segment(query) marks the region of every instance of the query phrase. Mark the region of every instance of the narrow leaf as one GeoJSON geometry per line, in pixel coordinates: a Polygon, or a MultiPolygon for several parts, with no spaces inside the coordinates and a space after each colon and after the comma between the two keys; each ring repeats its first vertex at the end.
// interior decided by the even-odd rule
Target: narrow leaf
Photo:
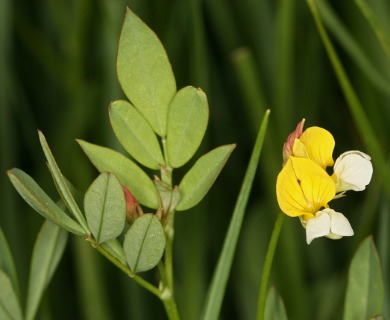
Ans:
{"type": "Polygon", "coordinates": [[[9,320],[22,320],[23,318],[21,308],[18,299],[11,281],[7,274],[2,270],[0,268],[0,286],[1,290],[0,291],[0,319],[9,320]]]}
{"type": "Polygon", "coordinates": [[[28,174],[19,169],[15,168],[7,172],[7,173],[14,187],[25,201],[36,211],[44,217],[63,228],[79,236],[85,235],[85,233],[81,226],[69,217],[65,212],[61,210],[28,174]]]}
{"type": "Polygon", "coordinates": [[[118,179],[113,174],[107,173],[102,173],[91,185],[85,194],[84,203],[84,207],[88,225],[95,239],[99,244],[115,238],[120,235],[124,228],[126,216],[126,203],[124,193],[121,185],[118,179]]]}
{"type": "Polygon", "coordinates": [[[366,2],[365,0],[355,0],[355,2],[374,32],[380,45],[386,56],[389,63],[390,61],[390,40],[389,36],[384,27],[381,23],[378,17],[366,2]]]}
{"type": "Polygon", "coordinates": [[[235,144],[222,146],[217,148],[202,156],[186,174],[179,185],[179,189],[181,196],[181,200],[176,209],[179,211],[187,210],[199,203],[207,193],[216,179],[234,148],[235,148],[235,144]]]}
{"type": "Polygon", "coordinates": [[[26,320],[30,320],[34,319],[42,296],[54,273],[63,254],[68,238],[68,233],[49,221],[45,221],[39,233],[34,246],[30,270],[29,282],[27,295],[26,314],[26,320]]]}
{"type": "Polygon", "coordinates": [[[367,237],[362,243],[355,254],[350,264],[348,279],[344,310],[344,320],[348,320],[369,319],[369,318],[382,313],[384,301],[384,286],[380,262],[372,237],[367,237]]]}
{"type": "Polygon", "coordinates": [[[135,272],[141,272],[149,270],[156,266],[161,259],[165,249],[166,240],[164,230],[160,222],[157,217],[151,214],[145,214],[137,219],[127,232],[125,237],[124,244],[123,243],[126,260],[131,270],[135,272]]]}
{"type": "Polygon", "coordinates": [[[310,0],[306,0],[308,4],[314,19],[320,35],[340,85],[357,128],[369,154],[372,157],[374,166],[377,168],[378,176],[382,180],[385,191],[389,197],[390,195],[390,172],[388,169],[388,165],[379,138],[377,137],[366,113],[367,108],[363,107],[342,64],[322,22],[321,18],[316,5],[316,1],[310,0]]]}
{"type": "Polygon", "coordinates": [[[18,279],[16,270],[12,254],[5,236],[1,228],[0,229],[0,269],[4,271],[8,276],[13,286],[15,292],[20,299],[20,295],[18,279]]]}
{"type": "Polygon", "coordinates": [[[170,63],[165,50],[163,46],[153,31],[128,8],[125,18],[119,42],[117,61],[117,70],[118,78],[124,92],[131,102],[144,116],[151,125],[155,132],[161,136],[165,136],[166,132],[166,123],[168,107],[176,91],[176,84],[170,63]]]}
{"type": "Polygon", "coordinates": [[[264,115],[256,140],[248,166],[235,206],[219,259],[214,273],[205,304],[205,308],[201,319],[208,320],[217,319],[221,308],[223,299],[235,252],[246,208],[256,172],[264,140],[269,118],[270,110],[267,110],[264,115]]]}
{"type": "Polygon", "coordinates": [[[169,163],[173,168],[181,167],[190,160],[198,148],[204,136],[207,126],[209,114],[208,104],[206,96],[202,90],[189,86],[178,91],[172,103],[169,108],[167,124],[167,150],[169,163]]]}
{"type": "Polygon", "coordinates": [[[159,205],[159,200],[157,190],[154,184],[144,171],[138,167],[135,163],[120,153],[113,150],[86,142],[81,140],[77,140],[83,150],[97,169],[101,172],[110,172],[116,175],[120,182],[127,187],[134,196],[138,202],[150,208],[157,209],[159,205]]]}
{"type": "Polygon", "coordinates": [[[165,163],[157,137],[149,123],[145,119],[129,102],[121,100],[115,101],[111,104],[109,112],[111,124],[117,138],[128,153],[136,160],[146,167],[153,169],[159,169],[161,165],[165,163]]]}
{"type": "Polygon", "coordinates": [[[268,292],[266,302],[264,319],[267,320],[286,320],[288,319],[283,301],[279,294],[276,291],[274,287],[271,287],[268,292]]]}
{"type": "Polygon", "coordinates": [[[46,140],[42,132],[38,131],[40,142],[46,158],[48,162],[48,166],[53,178],[58,191],[66,206],[79,223],[86,233],[89,233],[88,227],[86,223],[85,219],[76,202],[68,186],[68,184],[61,172],[48,145],[46,140]]]}

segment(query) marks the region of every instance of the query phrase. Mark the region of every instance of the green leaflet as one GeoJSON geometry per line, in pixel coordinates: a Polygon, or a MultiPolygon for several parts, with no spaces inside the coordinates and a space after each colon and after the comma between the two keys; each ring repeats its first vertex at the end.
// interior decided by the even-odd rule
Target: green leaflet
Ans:
{"type": "Polygon", "coordinates": [[[179,189],[181,197],[181,200],[176,208],[179,211],[190,209],[200,202],[207,193],[216,179],[234,148],[235,148],[235,144],[229,144],[231,145],[226,145],[216,148],[199,158],[191,169],[185,175],[179,185],[179,189]]]}
{"type": "Polygon", "coordinates": [[[129,9],[127,10],[119,42],[117,58],[117,70],[118,78],[124,92],[131,102],[140,112],[150,124],[155,132],[161,136],[166,136],[166,123],[168,108],[171,101],[176,92],[176,84],[170,63],[164,48],[154,32],[129,9]]]}
{"type": "Polygon", "coordinates": [[[146,167],[153,169],[160,169],[160,165],[165,163],[157,137],[150,125],[145,119],[128,101],[119,100],[112,103],[109,110],[110,119],[113,130],[117,138],[125,149],[133,158],[146,167]]]}
{"type": "Polygon", "coordinates": [[[50,198],[28,174],[19,169],[15,168],[7,172],[12,184],[24,200],[36,211],[42,215],[42,216],[63,228],[79,236],[83,236],[85,233],[82,227],[78,223],[73,220],[53,202],[50,198]]]}
{"type": "Polygon", "coordinates": [[[381,314],[384,302],[384,287],[380,262],[372,237],[367,237],[359,247],[352,260],[350,265],[348,279],[344,308],[343,320],[351,320],[368,319],[376,315],[381,314]]]}
{"type": "Polygon", "coordinates": [[[3,232],[1,228],[0,229],[0,269],[4,271],[10,279],[14,289],[18,297],[20,297],[18,278],[13,258],[12,254],[7,241],[3,232]]]}
{"type": "Polygon", "coordinates": [[[147,176],[145,172],[141,169],[132,161],[120,153],[111,149],[92,144],[81,140],[77,140],[83,150],[97,169],[101,172],[110,172],[116,175],[120,182],[128,188],[137,200],[141,204],[153,209],[157,209],[159,205],[159,199],[157,190],[151,179],[147,176]]]}
{"type": "Polygon", "coordinates": [[[123,244],[126,260],[131,270],[135,272],[141,272],[149,270],[156,266],[160,261],[165,249],[166,240],[163,227],[157,217],[152,214],[144,214],[136,220],[127,232],[125,237],[124,244],[123,244]]]}
{"type": "Polygon", "coordinates": [[[124,228],[126,216],[126,201],[122,187],[118,179],[113,174],[107,173],[101,173],[91,185],[85,194],[84,203],[84,207],[88,225],[97,243],[102,243],[115,238],[120,235],[124,228]]]}
{"type": "Polygon", "coordinates": [[[167,151],[169,163],[174,169],[182,166],[190,160],[198,148],[204,136],[207,127],[209,114],[208,104],[206,96],[202,90],[189,86],[178,91],[169,108],[167,124],[167,151]]]}
{"type": "Polygon", "coordinates": [[[49,170],[52,175],[54,181],[58,191],[60,195],[66,206],[77,221],[85,231],[85,233],[89,233],[88,227],[87,227],[85,219],[74,198],[65,179],[62,174],[56,162],[52,153],[42,132],[38,131],[40,142],[46,158],[47,160],[49,170]]]}
{"type": "Polygon", "coordinates": [[[68,233],[49,221],[46,220],[42,226],[35,243],[32,256],[27,296],[26,313],[26,320],[34,320],[43,293],[51,279],[55,270],[56,269],[64,251],[68,237],[68,233]]]}
{"type": "Polygon", "coordinates": [[[0,294],[0,319],[9,320],[22,320],[23,318],[21,308],[12,284],[10,279],[4,271],[0,269],[0,289],[1,287],[0,294]]]}

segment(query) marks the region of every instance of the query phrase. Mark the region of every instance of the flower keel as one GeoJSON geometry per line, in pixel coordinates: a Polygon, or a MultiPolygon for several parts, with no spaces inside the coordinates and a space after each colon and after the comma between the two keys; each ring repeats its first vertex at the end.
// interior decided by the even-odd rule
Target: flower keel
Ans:
{"type": "Polygon", "coordinates": [[[342,214],[331,209],[328,208],[323,210],[316,213],[315,217],[303,224],[306,228],[306,240],[308,245],[316,238],[324,236],[334,240],[342,238],[344,236],[352,236],[354,233],[350,224],[347,218],[342,214]]]}

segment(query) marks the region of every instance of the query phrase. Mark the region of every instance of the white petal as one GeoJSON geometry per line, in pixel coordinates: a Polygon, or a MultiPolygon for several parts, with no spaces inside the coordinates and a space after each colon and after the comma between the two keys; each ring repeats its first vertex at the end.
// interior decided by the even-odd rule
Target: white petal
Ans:
{"type": "Polygon", "coordinates": [[[338,193],[349,190],[360,191],[364,190],[369,183],[371,179],[373,172],[373,168],[371,162],[371,158],[366,154],[362,152],[358,151],[349,151],[342,154],[336,161],[334,167],[334,172],[337,178],[336,185],[338,193]]]}
{"type": "Polygon", "coordinates": [[[331,215],[331,232],[336,235],[339,236],[353,236],[354,234],[353,230],[347,218],[342,214],[338,212],[333,211],[331,215]]]}
{"type": "Polygon", "coordinates": [[[307,244],[309,244],[316,238],[328,235],[330,231],[331,227],[331,223],[330,216],[326,213],[321,211],[317,213],[315,217],[307,221],[306,228],[306,238],[307,244]]]}

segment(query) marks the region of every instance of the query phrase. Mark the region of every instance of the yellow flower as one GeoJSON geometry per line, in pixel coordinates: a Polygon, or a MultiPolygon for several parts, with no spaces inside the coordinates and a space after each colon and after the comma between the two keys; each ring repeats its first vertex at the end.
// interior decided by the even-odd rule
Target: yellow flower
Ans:
{"type": "Polygon", "coordinates": [[[328,206],[328,202],[332,200],[336,193],[335,181],[323,169],[310,159],[306,158],[300,158],[291,156],[277,177],[276,190],[278,203],[281,209],[286,215],[294,217],[299,216],[305,220],[312,219],[320,209],[328,206]]]}
{"type": "Polygon", "coordinates": [[[330,132],[322,128],[313,126],[307,129],[303,132],[299,139],[295,139],[293,146],[293,151],[292,155],[296,157],[304,158],[308,158],[320,165],[324,169],[328,166],[332,166],[334,163],[332,156],[333,151],[335,144],[334,139],[330,132]]]}

